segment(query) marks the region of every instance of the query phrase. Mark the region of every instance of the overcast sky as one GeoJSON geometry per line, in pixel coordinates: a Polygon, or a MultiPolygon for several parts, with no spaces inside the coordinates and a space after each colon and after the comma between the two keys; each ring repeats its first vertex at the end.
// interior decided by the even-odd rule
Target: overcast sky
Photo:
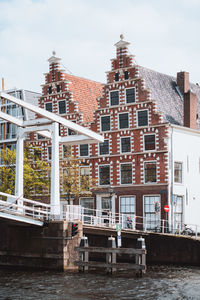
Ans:
{"type": "Polygon", "coordinates": [[[110,70],[110,59],[116,56],[114,44],[118,41],[121,33],[125,35],[125,40],[130,42],[130,52],[135,55],[136,63],[160,72],[175,76],[178,71],[182,70],[189,71],[191,81],[195,83],[200,82],[200,40],[199,36],[200,28],[200,0],[69,0],[0,0],[0,78],[5,77],[5,88],[9,89],[14,87],[27,89],[41,92],[40,85],[44,83],[43,73],[48,72],[48,64],[47,60],[52,54],[52,50],[56,50],[56,55],[62,59],[63,67],[72,74],[102,82],[106,81],[105,71],[110,70]]]}

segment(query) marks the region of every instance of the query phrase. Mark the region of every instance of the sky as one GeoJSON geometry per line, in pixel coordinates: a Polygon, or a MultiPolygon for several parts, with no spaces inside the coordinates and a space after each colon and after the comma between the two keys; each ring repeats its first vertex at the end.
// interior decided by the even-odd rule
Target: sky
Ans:
{"type": "Polygon", "coordinates": [[[10,89],[16,87],[41,92],[41,86],[44,82],[44,73],[48,72],[48,58],[52,55],[52,51],[56,50],[56,55],[62,59],[62,68],[74,75],[105,83],[107,78],[105,72],[110,70],[110,59],[114,58],[116,54],[114,44],[120,40],[120,34],[123,33],[125,40],[131,43],[129,49],[131,53],[135,55],[136,63],[145,67],[167,74],[175,76],[178,71],[190,71],[190,81],[194,83],[200,83],[200,61],[199,57],[200,49],[200,40],[199,36],[200,26],[200,0],[68,0],[0,0],[0,77],[5,79],[5,89],[10,89]]]}

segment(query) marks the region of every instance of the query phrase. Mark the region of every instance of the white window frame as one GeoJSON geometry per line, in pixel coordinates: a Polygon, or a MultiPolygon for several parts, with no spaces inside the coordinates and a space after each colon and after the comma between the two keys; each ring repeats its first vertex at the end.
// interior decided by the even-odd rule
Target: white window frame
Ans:
{"type": "Polygon", "coordinates": [[[156,184],[157,182],[157,172],[158,172],[157,168],[158,170],[157,165],[157,161],[153,160],[155,161],[144,161],[143,163],[144,177],[144,184],[156,184]],[[145,164],[147,163],[155,163],[156,165],[156,181],[154,182],[146,182],[145,173],[145,164]]]}
{"type": "MultiPolygon", "coordinates": [[[[83,155],[80,155],[80,151],[81,143],[78,148],[79,150],[79,157],[89,157],[90,150],[89,146],[91,145],[87,144],[88,146],[88,155],[87,156],[83,155]]],[[[86,145],[85,143],[84,145],[86,145]]],[[[83,144],[82,143],[82,145],[83,145],[83,144]]]]}
{"type": "Polygon", "coordinates": [[[124,186],[127,185],[128,185],[128,186],[133,184],[133,166],[132,162],[128,162],[124,163],[120,163],[120,185],[124,186]],[[131,176],[132,174],[131,179],[131,183],[122,183],[121,180],[122,179],[121,176],[121,166],[124,165],[131,165],[132,167],[132,169],[131,176]]]}
{"type": "Polygon", "coordinates": [[[174,184],[179,185],[183,185],[184,183],[184,165],[183,161],[180,161],[174,160],[173,173],[174,181],[173,179],[174,183],[174,184]],[[174,175],[175,171],[175,163],[178,163],[182,165],[182,181],[180,182],[176,182],[175,179],[175,173],[174,175]]]}
{"type": "MultiPolygon", "coordinates": [[[[160,214],[160,222],[161,220],[161,212],[162,214],[161,209],[161,199],[162,201],[161,196],[160,194],[146,194],[144,195],[143,196],[143,218],[144,222],[143,226],[144,226],[146,221],[145,210],[145,205],[144,201],[145,197],[159,197],[160,209],[159,216],[160,214]]],[[[160,227],[161,229],[161,221],[159,225],[160,227]]]]}
{"type": "Polygon", "coordinates": [[[125,88],[125,96],[127,106],[128,105],[132,105],[130,104],[136,103],[136,87],[128,87],[130,88],[125,88]],[[128,103],[127,101],[127,97],[126,90],[128,90],[129,89],[134,89],[135,93],[135,102],[128,103]]]}
{"type": "Polygon", "coordinates": [[[135,216],[136,214],[136,195],[123,195],[119,196],[119,213],[122,214],[121,209],[121,198],[129,198],[133,197],[135,200],[135,216]]]}
{"type": "Polygon", "coordinates": [[[150,133],[146,134],[146,132],[143,136],[143,150],[146,152],[152,152],[156,151],[156,134],[154,133],[150,133]],[[154,135],[155,137],[155,149],[151,150],[146,150],[145,147],[145,136],[151,136],[149,135],[154,135]]]}
{"type": "Polygon", "coordinates": [[[108,150],[109,150],[107,154],[100,154],[100,143],[98,143],[98,156],[102,156],[100,157],[110,155],[110,139],[108,138],[109,139],[105,138],[104,141],[104,143],[107,139],[108,140],[108,144],[109,148],[108,150]]]}
{"type": "Polygon", "coordinates": [[[52,104],[52,113],[53,111],[53,104],[51,100],[50,102],[46,102],[44,103],[45,107],[45,111],[46,109],[46,104],[52,104]]]}
{"type": "Polygon", "coordinates": [[[102,165],[98,165],[98,185],[101,186],[110,186],[111,180],[111,172],[110,175],[110,183],[109,184],[101,185],[100,182],[100,167],[104,167],[108,166],[110,170],[110,164],[100,164],[102,165]]]}
{"type": "Polygon", "coordinates": [[[140,109],[142,110],[137,110],[136,113],[137,126],[138,128],[147,127],[149,126],[149,110],[147,109],[140,109]],[[138,123],[138,112],[140,112],[141,111],[147,111],[147,122],[148,124],[144,126],[139,126],[138,123]]]}
{"type": "Polygon", "coordinates": [[[120,102],[120,95],[119,91],[120,93],[119,89],[115,90],[110,90],[109,93],[109,106],[111,107],[115,107],[119,106],[120,102]],[[114,92],[118,92],[119,99],[119,103],[116,105],[111,105],[111,93],[114,92]]]}
{"type": "Polygon", "coordinates": [[[131,136],[121,136],[120,139],[120,153],[123,154],[127,154],[131,153],[131,144],[132,140],[131,142],[131,136]],[[125,138],[129,138],[130,140],[130,151],[128,152],[122,152],[122,139],[125,138]]]}
{"type": "Polygon", "coordinates": [[[64,98],[63,100],[59,100],[58,103],[58,113],[59,115],[63,115],[67,114],[66,100],[64,98]],[[66,109],[65,113],[60,113],[59,110],[59,103],[61,102],[65,102],[65,111],[66,109]]]}
{"type": "Polygon", "coordinates": [[[128,111],[126,112],[125,110],[124,112],[118,113],[118,129],[121,130],[126,130],[130,128],[130,121],[129,118],[130,120],[129,116],[129,112],[128,111]],[[127,114],[128,116],[128,127],[124,128],[120,128],[120,117],[119,116],[123,114],[127,114]]]}
{"type": "Polygon", "coordinates": [[[104,115],[100,116],[100,132],[110,132],[111,131],[111,115],[104,115]],[[106,130],[102,131],[102,117],[110,117],[110,129],[108,130],[106,130]]]}

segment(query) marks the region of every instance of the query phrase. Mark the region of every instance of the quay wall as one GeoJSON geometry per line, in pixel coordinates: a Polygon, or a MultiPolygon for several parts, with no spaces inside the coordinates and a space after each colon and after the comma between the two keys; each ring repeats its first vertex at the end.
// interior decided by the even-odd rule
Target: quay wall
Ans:
{"type": "MultiPolygon", "coordinates": [[[[200,266],[200,239],[196,239],[192,237],[180,236],[173,235],[169,234],[153,233],[135,232],[125,231],[125,230],[121,232],[122,243],[122,247],[127,248],[136,247],[137,237],[138,239],[141,235],[145,240],[147,252],[147,265],[154,264],[166,264],[189,265],[200,266]]],[[[108,237],[112,236],[117,238],[116,230],[108,229],[97,229],[95,230],[91,228],[84,226],[83,232],[88,238],[89,246],[106,247],[108,237]]]]}
{"type": "Polygon", "coordinates": [[[72,271],[78,269],[73,264],[74,260],[78,259],[77,254],[74,250],[74,247],[78,246],[80,242],[80,238],[82,234],[82,224],[79,224],[79,234],[71,240],[71,226],[65,221],[52,221],[45,227],[22,225],[17,223],[13,223],[9,221],[0,221],[0,265],[6,267],[29,268],[33,269],[58,270],[63,271],[68,270],[72,271]]]}

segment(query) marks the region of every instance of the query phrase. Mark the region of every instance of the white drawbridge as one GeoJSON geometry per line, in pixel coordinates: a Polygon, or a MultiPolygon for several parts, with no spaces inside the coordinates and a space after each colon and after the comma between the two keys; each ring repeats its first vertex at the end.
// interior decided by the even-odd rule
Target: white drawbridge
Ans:
{"type": "MultiPolygon", "coordinates": [[[[50,203],[48,215],[60,219],[60,192],[59,185],[60,187],[59,168],[59,142],[71,145],[76,144],[81,144],[103,142],[104,137],[84,127],[70,121],[53,113],[21,100],[5,93],[1,91],[0,97],[10,101],[41,116],[41,118],[33,120],[24,121],[0,111],[0,118],[5,120],[18,126],[16,152],[16,169],[15,194],[14,198],[7,194],[3,196],[11,200],[12,204],[4,201],[0,201],[0,217],[14,218],[19,219],[23,217],[33,220],[39,213],[35,207],[39,207],[40,212],[45,211],[43,203],[36,202],[26,199],[23,198],[23,164],[24,140],[27,133],[36,132],[48,138],[52,138],[52,150],[51,173],[51,190],[50,203]],[[59,125],[60,124],[77,132],[78,134],[73,136],[59,137],[59,125]],[[30,206],[34,207],[32,210],[33,216],[28,216],[26,212],[31,211],[30,206]],[[23,204],[28,203],[28,206],[23,204]],[[33,211],[35,211],[35,215],[33,211]]],[[[43,214],[41,219],[43,220],[45,216],[43,214]]],[[[38,221],[35,218],[35,224],[38,225],[36,221],[38,221]]],[[[39,219],[38,222],[42,222],[39,219]]]]}

